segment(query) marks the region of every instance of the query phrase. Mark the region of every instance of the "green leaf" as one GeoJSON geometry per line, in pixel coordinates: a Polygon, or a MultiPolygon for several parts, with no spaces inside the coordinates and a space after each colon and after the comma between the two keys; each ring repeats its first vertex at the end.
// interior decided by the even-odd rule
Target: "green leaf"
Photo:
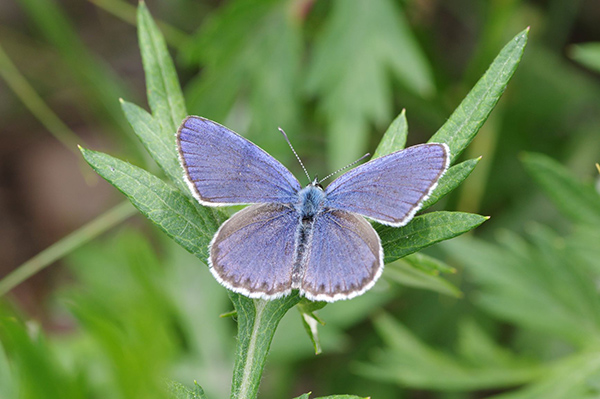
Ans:
{"type": "Polygon", "coordinates": [[[374,324],[385,345],[385,349],[377,353],[373,364],[361,364],[356,368],[360,373],[379,381],[394,382],[401,386],[408,386],[413,388],[441,390],[474,390],[507,387],[523,384],[532,380],[541,374],[540,368],[528,362],[520,361],[509,354],[504,361],[498,364],[490,363],[471,362],[467,359],[454,357],[442,351],[430,347],[407,328],[387,314],[382,314],[374,319],[374,324]]]}
{"type": "Polygon", "coordinates": [[[163,134],[157,121],[148,112],[134,104],[121,100],[122,109],[132,128],[151,156],[166,174],[177,186],[183,193],[189,193],[189,189],[186,185],[182,178],[183,172],[177,156],[174,138],[174,134],[169,135],[163,134]]]}
{"type": "Polygon", "coordinates": [[[458,107],[452,114],[448,120],[431,138],[429,142],[447,143],[450,148],[451,157],[453,163],[473,139],[495,106],[520,62],[527,40],[529,28],[520,33],[503,48],[485,73],[458,107]]]}
{"type": "Polygon", "coordinates": [[[412,266],[411,264],[403,260],[398,260],[386,265],[384,275],[386,279],[392,280],[402,285],[429,290],[437,292],[454,297],[458,297],[462,296],[461,291],[455,286],[446,280],[435,275],[429,274],[412,266]]]}
{"type": "Polygon", "coordinates": [[[0,307],[0,342],[6,353],[12,367],[15,367],[13,374],[16,378],[12,387],[6,388],[15,390],[18,396],[7,396],[7,398],[42,398],[46,397],[71,399],[85,397],[84,389],[75,374],[72,374],[58,356],[51,349],[41,332],[41,327],[36,323],[30,320],[27,324],[16,316],[13,310],[7,310],[3,303],[0,307]]]}
{"type": "Polygon", "coordinates": [[[590,69],[600,72],[600,42],[588,42],[570,46],[570,57],[581,64],[590,69]]]}
{"type": "Polygon", "coordinates": [[[537,381],[517,391],[493,396],[489,399],[540,399],[587,398],[591,399],[597,397],[597,386],[595,383],[600,372],[600,351],[594,350],[569,357],[558,362],[537,381]]]}
{"type": "Polygon", "coordinates": [[[406,143],[408,131],[408,127],[405,110],[403,110],[390,125],[381,140],[372,157],[374,159],[384,156],[403,149],[406,143]]]}
{"type": "Polygon", "coordinates": [[[317,355],[322,352],[318,331],[318,324],[325,325],[324,321],[317,316],[314,312],[326,306],[328,302],[313,302],[304,298],[298,303],[297,308],[300,313],[302,319],[302,323],[313,344],[314,350],[317,355]]]}
{"type": "Polygon", "coordinates": [[[369,399],[371,398],[365,397],[360,397],[353,395],[330,395],[330,396],[315,398],[313,399],[369,399]]]}
{"type": "Polygon", "coordinates": [[[392,262],[398,259],[441,241],[447,240],[469,231],[480,225],[489,218],[474,214],[458,212],[449,212],[444,211],[429,213],[415,217],[410,223],[405,226],[397,228],[377,224],[376,229],[380,237],[384,251],[386,263],[392,262]]]}
{"type": "Polygon", "coordinates": [[[431,275],[437,275],[440,273],[456,273],[456,269],[437,259],[424,254],[422,253],[418,252],[407,256],[402,259],[407,262],[412,266],[421,270],[431,275]]]}
{"type": "Polygon", "coordinates": [[[542,154],[528,153],[523,156],[522,161],[529,173],[561,212],[573,221],[585,224],[600,225],[600,194],[596,191],[592,185],[587,185],[579,182],[570,172],[557,162],[542,154]]]}
{"type": "MultiPolygon", "coordinates": [[[[17,393],[17,383],[18,379],[13,374],[9,361],[4,350],[0,344],[0,397],[7,398],[15,398],[19,397],[17,393]]],[[[4,315],[0,315],[0,317],[5,317],[4,315]]]]}
{"type": "Polygon", "coordinates": [[[597,292],[595,275],[590,275],[591,266],[587,265],[583,257],[574,257],[568,247],[552,232],[544,228],[538,227],[530,234],[533,245],[508,232],[500,236],[503,246],[496,245],[474,238],[463,238],[444,244],[442,248],[465,267],[468,278],[479,286],[479,295],[475,298],[478,305],[495,316],[549,337],[557,337],[581,348],[600,344],[600,299],[597,292]]]}
{"type": "Polygon", "coordinates": [[[195,381],[193,389],[190,389],[181,384],[177,382],[170,382],[170,388],[171,398],[176,399],[208,399],[204,391],[200,385],[195,381]]]}
{"type": "Polygon", "coordinates": [[[260,382],[273,336],[280,321],[287,311],[301,301],[297,293],[278,299],[269,301],[258,299],[251,299],[236,293],[229,292],[230,297],[237,311],[238,330],[237,345],[231,393],[231,399],[237,399],[256,398],[260,382]]]}
{"type": "Polygon", "coordinates": [[[203,261],[208,258],[208,246],[221,221],[211,209],[195,205],[187,197],[158,178],[142,169],[103,153],[80,148],[84,158],[96,172],[129,198],[133,205],[143,214],[180,245],[203,261]]]}
{"type": "Polygon", "coordinates": [[[301,108],[300,99],[300,72],[303,50],[302,26],[291,11],[293,3],[275,0],[260,1],[250,0],[238,0],[229,2],[207,17],[185,53],[188,58],[200,63],[203,72],[185,88],[189,109],[211,119],[222,121],[228,116],[235,104],[236,115],[243,114],[243,118],[235,117],[234,122],[242,119],[243,130],[252,141],[274,153],[280,150],[288,156],[289,152],[285,142],[277,132],[277,127],[281,126],[293,137],[298,130],[301,108]]]}
{"type": "Polygon", "coordinates": [[[58,51],[67,68],[69,73],[76,77],[87,95],[88,102],[81,102],[87,112],[92,111],[102,119],[109,118],[113,123],[126,129],[126,125],[114,100],[129,93],[127,82],[119,78],[104,61],[97,57],[89,51],[78,29],[59,6],[55,0],[18,0],[42,34],[44,39],[51,43],[54,48],[58,51]]]}
{"type": "Polygon", "coordinates": [[[380,125],[388,120],[392,111],[392,92],[389,80],[390,72],[410,90],[422,96],[428,96],[435,90],[428,62],[413,35],[400,9],[390,0],[373,0],[366,2],[355,2],[350,8],[345,0],[332,1],[332,10],[324,28],[317,38],[313,57],[308,69],[307,88],[309,94],[320,97],[319,105],[328,125],[329,139],[328,145],[329,159],[333,167],[343,166],[356,159],[366,151],[368,134],[372,123],[380,125]]]}
{"type": "Polygon", "coordinates": [[[171,140],[173,150],[175,147],[175,134],[180,124],[187,115],[183,96],[173,62],[168,52],[164,38],[151,16],[144,2],[139,2],[137,19],[139,42],[146,79],[148,101],[154,117],[160,126],[162,135],[171,140]]]}
{"type": "Polygon", "coordinates": [[[438,184],[428,199],[423,202],[422,209],[425,209],[433,205],[446,195],[450,193],[468,177],[477,165],[481,159],[481,156],[480,158],[468,160],[456,165],[450,167],[438,182],[438,184]]]}

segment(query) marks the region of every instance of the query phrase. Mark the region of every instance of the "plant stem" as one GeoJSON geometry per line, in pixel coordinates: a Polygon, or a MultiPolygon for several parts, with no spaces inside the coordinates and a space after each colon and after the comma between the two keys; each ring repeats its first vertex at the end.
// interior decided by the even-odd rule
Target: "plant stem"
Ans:
{"type": "Polygon", "coordinates": [[[257,397],[258,390],[269,350],[275,331],[281,319],[289,309],[298,303],[300,299],[296,293],[286,297],[271,301],[259,299],[252,299],[230,292],[230,297],[237,311],[238,323],[237,349],[232,384],[231,399],[252,399],[257,397]]]}

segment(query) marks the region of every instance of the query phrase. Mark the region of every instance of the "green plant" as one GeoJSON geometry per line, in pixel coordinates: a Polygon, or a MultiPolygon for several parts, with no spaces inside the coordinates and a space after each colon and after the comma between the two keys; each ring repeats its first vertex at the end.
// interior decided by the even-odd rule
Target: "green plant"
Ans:
{"type": "Polygon", "coordinates": [[[600,372],[599,352],[600,336],[600,299],[597,286],[600,270],[600,196],[593,186],[580,182],[562,166],[547,156],[531,153],[522,157],[523,165],[552,202],[573,224],[571,233],[564,237],[544,226],[534,224],[528,228],[527,237],[523,238],[507,230],[497,234],[497,244],[471,237],[448,242],[444,248],[465,270],[476,290],[473,299],[478,308],[495,319],[519,327],[507,343],[510,349],[500,345],[490,331],[471,318],[460,319],[455,354],[449,354],[430,346],[391,316],[382,314],[373,321],[387,349],[377,353],[370,364],[360,364],[360,372],[372,378],[421,389],[462,392],[506,388],[516,388],[509,392],[488,397],[508,399],[561,398],[590,398],[598,395],[597,377],[600,372]]]}
{"type": "MultiPolygon", "coordinates": [[[[174,186],[140,168],[98,152],[82,149],[83,156],[95,171],[126,195],[137,209],[179,244],[202,260],[206,259],[208,243],[225,217],[222,212],[203,207],[192,200],[182,181],[174,145],[173,133],[187,112],[173,64],[168,54],[163,37],[151,18],[145,5],[141,3],[138,10],[138,22],[140,45],[146,78],[151,114],[130,103],[122,102],[123,110],[134,130],[150,154],[174,186]]],[[[237,294],[228,293],[237,311],[238,334],[232,391],[232,398],[250,398],[256,396],[262,373],[273,335],[282,316],[301,300],[295,294],[275,301],[253,300],[237,294]]],[[[515,37],[501,52],[483,77],[442,128],[430,140],[434,142],[443,142],[449,145],[454,162],[474,137],[491,112],[519,63],[527,39],[527,30],[515,37]]],[[[377,226],[384,247],[386,262],[392,262],[433,244],[457,236],[474,228],[487,220],[483,216],[457,212],[430,212],[416,217],[406,226],[397,229],[377,226]]],[[[444,177],[427,204],[429,206],[456,187],[473,169],[478,160],[470,160],[453,166],[444,177]]],[[[400,115],[400,119],[390,127],[376,154],[380,155],[403,148],[407,128],[400,115]]],[[[413,256],[409,262],[413,274],[428,274],[422,269],[447,269],[434,261],[413,256]]]]}

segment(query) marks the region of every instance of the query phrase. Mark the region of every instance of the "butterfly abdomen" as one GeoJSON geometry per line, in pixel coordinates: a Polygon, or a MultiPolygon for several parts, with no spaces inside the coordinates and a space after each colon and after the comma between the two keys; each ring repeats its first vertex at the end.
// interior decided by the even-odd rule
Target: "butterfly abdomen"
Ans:
{"type": "Polygon", "coordinates": [[[320,211],[323,209],[323,204],[326,196],[322,188],[310,184],[298,193],[298,201],[296,205],[296,210],[298,214],[299,222],[296,234],[296,251],[294,264],[292,272],[292,288],[296,289],[300,287],[302,278],[305,271],[305,261],[315,219],[320,211]]]}

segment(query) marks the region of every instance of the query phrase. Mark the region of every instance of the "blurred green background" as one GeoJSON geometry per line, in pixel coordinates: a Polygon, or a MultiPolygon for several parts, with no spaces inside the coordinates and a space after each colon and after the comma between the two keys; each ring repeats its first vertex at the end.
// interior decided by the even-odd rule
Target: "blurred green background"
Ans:
{"type": "MultiPolygon", "coordinates": [[[[316,357],[296,311],[287,314],[276,334],[259,397],[290,398],[311,390],[316,396],[345,393],[382,398],[592,398],[600,396],[600,215],[596,163],[600,161],[600,5],[596,0],[548,1],[490,0],[232,0],[228,1],[150,0],[146,3],[165,35],[178,70],[190,113],[217,120],[260,145],[301,177],[303,173],[276,128],[283,126],[311,174],[324,175],[374,150],[387,126],[404,108],[409,121],[409,145],[426,141],[446,120],[507,41],[527,26],[532,28],[523,59],[500,102],[464,157],[484,156],[477,169],[460,188],[435,207],[491,215],[491,219],[471,235],[425,251],[457,269],[455,275],[426,279],[404,276],[400,285],[385,279],[361,298],[329,305],[318,313],[327,324],[320,328],[323,352],[316,357]]],[[[218,316],[233,309],[226,294],[200,262],[173,243],[140,216],[126,218],[127,210],[115,218],[127,220],[73,251],[10,292],[0,309],[0,398],[163,398],[167,379],[190,385],[197,379],[210,398],[228,397],[235,343],[235,322],[218,316]]],[[[124,200],[120,194],[92,172],[82,160],[75,144],[105,151],[158,173],[122,116],[118,98],[145,105],[145,83],[135,29],[135,2],[112,0],[2,0],[0,12],[0,278],[89,221],[106,219],[106,211],[124,200]]]]}

